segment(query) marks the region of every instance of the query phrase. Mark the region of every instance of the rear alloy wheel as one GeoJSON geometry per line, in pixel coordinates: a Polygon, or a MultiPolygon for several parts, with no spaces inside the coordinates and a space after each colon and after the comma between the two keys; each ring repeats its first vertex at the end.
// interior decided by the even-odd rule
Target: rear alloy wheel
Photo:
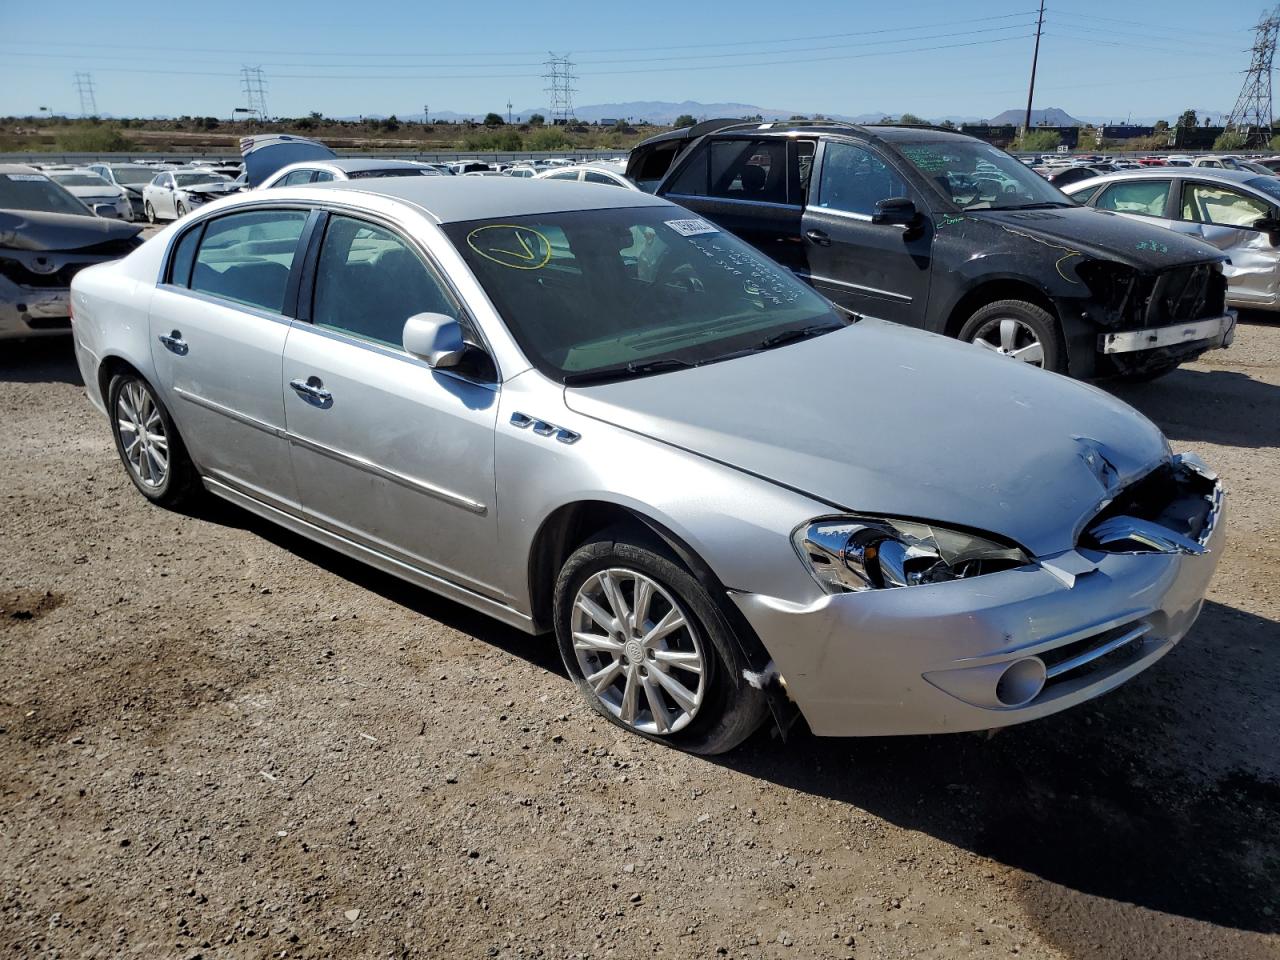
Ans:
{"type": "Polygon", "coordinates": [[[1037,367],[1061,373],[1066,373],[1065,354],[1057,322],[1048,312],[1026,301],[1005,300],[990,304],[975,312],[965,324],[959,338],[1002,356],[1037,367]]]}
{"type": "Polygon", "coordinates": [[[591,707],[613,723],[642,736],[695,753],[716,754],[732,749],[752,734],[769,714],[766,696],[742,678],[741,655],[735,652],[737,641],[711,593],[661,544],[639,532],[621,528],[582,545],[564,564],[555,587],[554,612],[557,641],[568,672],[591,707]]]}
{"type": "Polygon", "coordinates": [[[144,213],[148,223],[153,224],[157,223],[154,209],[149,200],[144,203],[144,213]]]}
{"type": "Polygon", "coordinates": [[[145,380],[133,373],[121,373],[112,378],[108,392],[108,400],[112,429],[118,452],[134,485],[150,500],[164,506],[173,507],[188,499],[199,487],[199,480],[168,412],[145,380]]]}

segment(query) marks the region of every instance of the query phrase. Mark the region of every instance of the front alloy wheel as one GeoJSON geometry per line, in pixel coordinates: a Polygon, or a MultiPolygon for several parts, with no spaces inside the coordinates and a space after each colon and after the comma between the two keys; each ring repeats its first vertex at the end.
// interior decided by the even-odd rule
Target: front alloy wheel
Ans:
{"type": "Polygon", "coordinates": [[[144,204],[144,214],[149,224],[156,224],[156,217],[154,209],[150,201],[146,201],[144,204]]]}
{"type": "Polygon", "coordinates": [[[972,343],[1004,356],[1039,367],[1043,367],[1044,355],[1043,345],[1033,329],[1024,322],[1012,317],[1000,317],[989,320],[973,334],[972,343]]]}
{"type": "Polygon", "coordinates": [[[974,312],[960,330],[959,338],[996,354],[1039,368],[1059,373],[1067,373],[1065,345],[1058,320],[1044,308],[1026,301],[1009,299],[990,303],[974,312]]]}
{"type": "Polygon", "coordinates": [[[649,735],[679,732],[694,719],[704,699],[706,684],[702,644],[694,624],[672,595],[656,581],[635,570],[612,568],[593,574],[579,588],[572,607],[572,643],[583,678],[607,711],[624,724],[649,735]]]}
{"type": "Polygon", "coordinates": [[[769,714],[765,693],[746,681],[742,645],[718,601],[721,589],[710,590],[665,543],[643,529],[621,524],[580,545],[566,560],[554,585],[553,612],[556,637],[567,672],[593,710],[627,731],[695,753],[714,754],[730,750],[751,735],[769,714]]]}

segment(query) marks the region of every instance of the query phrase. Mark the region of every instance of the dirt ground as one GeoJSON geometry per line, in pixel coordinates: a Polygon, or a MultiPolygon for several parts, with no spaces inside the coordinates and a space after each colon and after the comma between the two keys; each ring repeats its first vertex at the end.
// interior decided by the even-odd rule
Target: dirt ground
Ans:
{"type": "Polygon", "coordinates": [[[729,756],[708,761],[661,748],[594,720],[578,701],[550,642],[537,641],[214,502],[186,516],[146,506],[119,465],[105,424],[86,402],[66,342],[0,346],[0,957],[787,957],[1280,958],[1280,320],[1252,318],[1233,347],[1151,385],[1118,391],[1223,474],[1230,490],[1230,541],[1199,626],[1170,656],[1118,691],[1075,711],[996,735],[830,741],[797,729],[784,744],[766,731],[729,756]]]}

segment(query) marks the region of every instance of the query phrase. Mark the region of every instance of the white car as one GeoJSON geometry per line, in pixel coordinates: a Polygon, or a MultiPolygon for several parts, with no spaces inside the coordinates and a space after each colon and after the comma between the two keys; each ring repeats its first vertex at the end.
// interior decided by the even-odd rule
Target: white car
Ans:
{"type": "Polygon", "coordinates": [[[265,180],[259,189],[315,183],[372,178],[412,176],[439,176],[441,171],[430,165],[413,161],[365,158],[337,158],[325,160],[308,160],[296,162],[283,167],[265,180]]]}
{"type": "Polygon", "coordinates": [[[99,216],[105,215],[128,221],[134,220],[134,214],[128,195],[123,188],[111,183],[92,170],[74,168],[69,170],[46,170],[46,175],[76,197],[99,216]]]}
{"type": "Polygon", "coordinates": [[[143,189],[143,201],[144,213],[148,222],[154,223],[162,219],[180,219],[192,210],[207,202],[240,191],[240,186],[228,177],[217,174],[194,171],[172,170],[159,172],[143,189]]]}
{"type": "Polygon", "coordinates": [[[575,181],[622,187],[631,190],[639,190],[638,186],[621,173],[604,166],[586,164],[584,165],[549,169],[536,175],[537,179],[568,181],[575,181]]]}
{"type": "Polygon", "coordinates": [[[537,169],[530,165],[521,164],[512,166],[505,170],[501,171],[503,175],[515,178],[533,178],[540,175],[537,169]]]}

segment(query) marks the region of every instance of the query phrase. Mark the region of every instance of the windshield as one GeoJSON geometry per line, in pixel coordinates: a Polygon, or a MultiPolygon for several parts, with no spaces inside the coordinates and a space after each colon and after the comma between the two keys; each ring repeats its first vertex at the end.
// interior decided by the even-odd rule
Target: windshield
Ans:
{"type": "Polygon", "coordinates": [[[111,170],[118,183],[129,185],[145,185],[153,179],[156,173],[156,168],[142,166],[111,166],[111,170]]]}
{"type": "Polygon", "coordinates": [[[92,215],[86,206],[65,190],[40,173],[9,173],[0,175],[0,209],[14,209],[88,216],[92,215]]]}
{"type": "Polygon", "coordinates": [[[205,185],[209,184],[230,182],[230,178],[218,174],[208,173],[175,173],[174,176],[178,187],[183,187],[205,185]]]}
{"type": "Polygon", "coordinates": [[[109,187],[107,181],[95,174],[66,173],[68,174],[55,173],[50,175],[52,179],[64,186],[91,187],[109,187]]]}
{"type": "Polygon", "coordinates": [[[925,177],[931,179],[953,203],[964,210],[1025,208],[1035,206],[1073,206],[1073,202],[1055,187],[1004,151],[979,141],[948,140],[898,144],[901,152],[925,177]]]}
{"type": "Polygon", "coordinates": [[[1280,178],[1270,175],[1255,178],[1245,181],[1245,185],[1266,194],[1270,197],[1280,200],[1280,178]]]}
{"type": "Polygon", "coordinates": [[[703,363],[842,327],[850,321],[788,271],[706,221],[684,215],[676,208],[664,206],[560,213],[448,224],[443,229],[476,275],[531,362],[552,379],[570,383],[637,375],[703,363]]]}

